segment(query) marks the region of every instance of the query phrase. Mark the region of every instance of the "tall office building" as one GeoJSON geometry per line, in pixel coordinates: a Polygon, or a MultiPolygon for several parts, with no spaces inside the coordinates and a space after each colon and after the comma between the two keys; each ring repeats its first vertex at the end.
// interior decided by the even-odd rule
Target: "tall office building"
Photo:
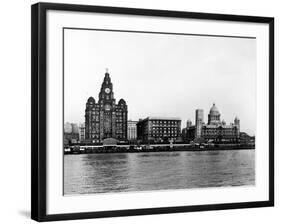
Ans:
{"type": "Polygon", "coordinates": [[[136,140],[137,138],[137,121],[128,120],[127,125],[128,130],[127,132],[127,136],[128,140],[136,140]]]}
{"type": "Polygon", "coordinates": [[[240,133],[240,119],[236,116],[234,120],[234,124],[237,128],[239,135],[240,133]]]}
{"type": "Polygon", "coordinates": [[[85,140],[85,123],[81,123],[79,126],[79,141],[82,142],[85,140]]]}
{"type": "Polygon", "coordinates": [[[75,123],[71,123],[72,129],[72,133],[79,134],[79,128],[77,124],[75,123]]]}
{"type": "Polygon", "coordinates": [[[88,141],[101,143],[105,139],[109,138],[113,138],[122,141],[127,141],[127,105],[124,99],[120,99],[117,104],[114,97],[113,86],[109,73],[106,70],[105,76],[100,89],[98,102],[97,103],[93,97],[89,98],[86,104],[85,115],[85,137],[88,141]]]}
{"type": "Polygon", "coordinates": [[[192,125],[192,123],[190,119],[188,119],[186,123],[186,127],[191,127],[192,125]]]}
{"type": "Polygon", "coordinates": [[[196,131],[195,136],[196,138],[200,138],[201,136],[202,127],[204,120],[204,111],[201,109],[197,109],[196,112],[195,117],[195,121],[196,131]]]}

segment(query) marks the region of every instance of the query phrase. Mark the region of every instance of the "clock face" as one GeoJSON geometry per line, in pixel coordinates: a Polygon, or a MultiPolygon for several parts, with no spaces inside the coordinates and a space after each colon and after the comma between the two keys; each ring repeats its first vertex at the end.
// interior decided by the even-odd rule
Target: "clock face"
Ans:
{"type": "Polygon", "coordinates": [[[105,91],[107,94],[110,93],[110,89],[109,88],[105,88],[105,91]]]}

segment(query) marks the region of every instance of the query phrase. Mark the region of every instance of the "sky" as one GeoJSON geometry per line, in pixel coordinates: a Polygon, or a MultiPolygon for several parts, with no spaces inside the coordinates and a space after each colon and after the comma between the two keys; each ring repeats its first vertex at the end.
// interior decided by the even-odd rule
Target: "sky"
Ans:
{"type": "Polygon", "coordinates": [[[204,109],[204,122],[207,123],[209,110],[214,102],[221,113],[221,118],[228,124],[232,122],[237,115],[240,119],[241,130],[254,136],[256,129],[256,39],[189,35],[159,34],[127,32],[120,32],[93,30],[81,30],[65,29],[64,38],[64,122],[83,123],[86,100],[91,96],[97,100],[106,69],[108,69],[113,85],[114,96],[117,102],[122,98],[126,101],[128,108],[128,119],[135,120],[149,116],[159,116],[178,117],[182,119],[182,128],[184,127],[188,118],[194,123],[196,109],[204,109]]]}

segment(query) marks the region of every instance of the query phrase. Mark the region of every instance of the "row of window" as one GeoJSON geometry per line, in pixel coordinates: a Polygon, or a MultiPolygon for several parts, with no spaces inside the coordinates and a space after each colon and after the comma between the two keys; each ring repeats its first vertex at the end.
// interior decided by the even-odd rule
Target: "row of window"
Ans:
{"type": "Polygon", "coordinates": [[[116,130],[116,134],[123,134],[125,132],[121,130],[116,130]]]}
{"type": "Polygon", "coordinates": [[[159,134],[155,133],[151,133],[153,134],[150,134],[150,136],[155,137],[177,137],[178,135],[179,134],[173,133],[157,133],[159,134]]]}
{"type": "Polygon", "coordinates": [[[99,109],[101,107],[97,104],[93,104],[92,102],[89,102],[91,103],[86,106],[92,108],[92,111],[95,110],[99,109]]]}
{"type": "Polygon", "coordinates": [[[237,131],[229,130],[204,130],[203,133],[208,134],[235,134],[236,132],[237,131]]]}
{"type": "Polygon", "coordinates": [[[150,128],[153,130],[166,130],[170,129],[171,130],[181,130],[177,127],[170,126],[166,127],[159,127],[155,126],[157,127],[154,126],[150,128]]]}
{"type": "MultiPolygon", "coordinates": [[[[116,137],[117,138],[125,138],[126,137],[124,133],[120,132],[122,133],[115,133],[117,134],[116,137]]],[[[96,134],[92,134],[91,137],[93,139],[99,139],[100,137],[100,136],[96,134]]]]}
{"type": "Polygon", "coordinates": [[[162,124],[178,125],[179,123],[179,121],[171,121],[167,120],[169,121],[165,120],[164,121],[162,120],[157,120],[155,121],[151,121],[152,125],[162,125],[160,124],[164,125],[162,124]]]}
{"type": "MultiPolygon", "coordinates": [[[[92,116],[88,117],[93,119],[100,118],[100,116],[95,114],[92,114],[92,116]]],[[[125,114],[124,116],[116,116],[116,119],[122,119],[120,120],[126,119],[126,118],[125,114]]],[[[109,113],[105,113],[104,116],[110,116],[110,114],[109,113]]]]}
{"type": "Polygon", "coordinates": [[[171,130],[158,131],[160,130],[156,130],[151,132],[152,133],[170,133],[168,134],[173,133],[178,133],[178,131],[174,130],[169,131],[171,130]]]}
{"type": "Polygon", "coordinates": [[[180,126],[176,125],[166,124],[161,124],[157,125],[155,124],[151,126],[154,127],[176,127],[176,128],[180,126]]]}
{"type": "MultiPolygon", "coordinates": [[[[98,106],[94,106],[96,107],[92,107],[91,110],[92,111],[88,111],[88,113],[91,112],[93,113],[94,112],[98,113],[102,110],[99,109],[103,107],[102,105],[102,107],[98,106]]],[[[125,108],[120,109],[117,109],[111,113],[116,113],[117,115],[117,112],[120,116],[120,114],[125,112],[124,109],[125,108]]]]}

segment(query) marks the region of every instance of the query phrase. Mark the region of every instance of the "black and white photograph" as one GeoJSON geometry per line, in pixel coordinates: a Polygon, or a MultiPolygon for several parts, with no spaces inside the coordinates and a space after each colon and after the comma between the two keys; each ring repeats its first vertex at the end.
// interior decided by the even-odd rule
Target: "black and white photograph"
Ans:
{"type": "Polygon", "coordinates": [[[280,55],[281,18],[279,1],[215,0],[209,1],[113,0],[101,1],[94,0],[32,1],[2,1],[1,10],[1,93],[1,184],[0,223],[33,223],[48,222],[64,224],[119,224],[184,224],[188,223],[203,224],[250,224],[279,223],[281,211],[281,197],[276,196],[275,186],[281,186],[281,164],[278,160],[281,156],[281,99],[281,81],[279,61],[280,55]]]}
{"type": "Polygon", "coordinates": [[[236,188],[256,185],[255,157],[255,145],[257,113],[257,41],[255,37],[235,36],[203,35],[199,33],[174,33],[121,30],[91,29],[64,27],[63,36],[63,149],[63,196],[72,196],[84,194],[109,194],[135,192],[190,190],[202,188],[236,188]]]}
{"type": "Polygon", "coordinates": [[[32,63],[31,102],[32,107],[31,208],[32,220],[47,221],[157,214],[274,206],[274,18],[257,16],[208,13],[152,9],[47,3],[39,3],[32,6],[32,63]]]}

